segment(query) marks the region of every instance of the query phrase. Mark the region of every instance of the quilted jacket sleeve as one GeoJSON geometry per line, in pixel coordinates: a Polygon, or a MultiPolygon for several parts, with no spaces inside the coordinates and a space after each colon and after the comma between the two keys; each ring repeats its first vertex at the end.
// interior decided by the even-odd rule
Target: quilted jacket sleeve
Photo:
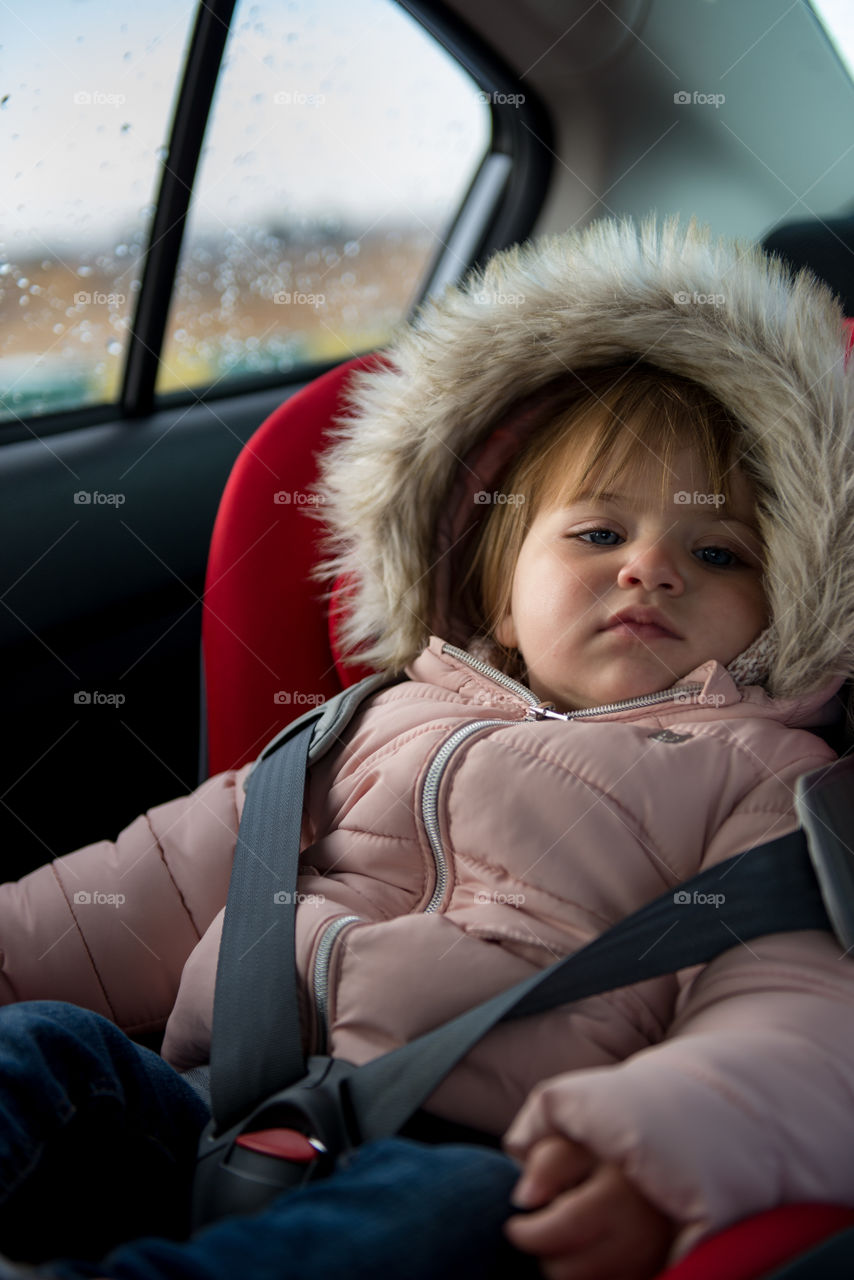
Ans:
{"type": "Polygon", "coordinates": [[[190,795],[159,805],[136,819],[113,841],[101,841],[54,860],[18,881],[0,885],[0,1003],[34,999],[67,1000],[105,1015],[130,1034],[162,1030],[171,1009],[186,959],[225,901],[242,805],[244,771],[231,771],[211,778],[190,795]]]}
{"type": "MultiPolygon", "coordinates": [[[[670,1260],[675,1261],[705,1237],[743,1217],[780,1204],[802,1201],[854,1204],[854,967],[830,933],[775,934],[734,946],[711,963],[681,973],[682,991],[666,1038],[617,1065],[557,1075],[535,1087],[506,1135],[505,1146],[520,1161],[536,1139],[560,1132],[587,1145],[604,1159],[618,1163],[649,1199],[681,1225],[670,1260]]],[[[773,812],[806,765],[758,786],[721,827],[710,846],[704,867],[794,829],[793,815],[773,812]]]]}

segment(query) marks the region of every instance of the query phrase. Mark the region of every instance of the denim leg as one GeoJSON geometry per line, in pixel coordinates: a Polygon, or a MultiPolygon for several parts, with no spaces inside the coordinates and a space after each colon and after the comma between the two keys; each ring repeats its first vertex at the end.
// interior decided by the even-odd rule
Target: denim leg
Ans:
{"type": "Polygon", "coordinates": [[[118,1243],[145,1233],[182,1239],[188,1231],[190,1187],[198,1139],[209,1113],[199,1097],[160,1056],[132,1042],[109,1020],[73,1005],[52,1001],[32,1001],[0,1007],[0,1252],[33,1263],[58,1256],[96,1260],[118,1243]]]}
{"type": "MultiPolygon", "coordinates": [[[[515,1251],[504,1238],[500,1226],[510,1213],[509,1194],[519,1175],[518,1167],[499,1151],[462,1144],[433,1146],[397,1138],[371,1142],[340,1163],[332,1177],[276,1198],[268,1208],[256,1214],[226,1219],[205,1228],[183,1244],[147,1238],[120,1247],[103,1259],[98,1274],[116,1280],[308,1280],[345,1276],[351,1280],[533,1280],[541,1274],[532,1259],[515,1251]]],[[[71,1262],[55,1262],[48,1268],[51,1276],[72,1280],[82,1274],[71,1262]]]]}

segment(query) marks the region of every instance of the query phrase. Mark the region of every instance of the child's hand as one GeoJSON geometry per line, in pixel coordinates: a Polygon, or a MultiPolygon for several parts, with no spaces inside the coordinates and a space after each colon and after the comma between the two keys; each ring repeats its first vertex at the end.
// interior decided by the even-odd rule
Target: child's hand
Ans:
{"type": "Polygon", "coordinates": [[[515,1247],[540,1259],[540,1270],[547,1280],[649,1280],[662,1270],[678,1226],[652,1204],[615,1164],[602,1161],[585,1146],[559,1135],[551,1135],[532,1145],[512,1198],[518,1206],[542,1211],[509,1217],[504,1232],[515,1247]]]}

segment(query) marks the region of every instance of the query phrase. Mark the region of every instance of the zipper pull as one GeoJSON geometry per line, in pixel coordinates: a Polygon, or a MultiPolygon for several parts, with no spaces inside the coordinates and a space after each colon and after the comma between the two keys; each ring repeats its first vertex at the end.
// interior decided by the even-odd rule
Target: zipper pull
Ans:
{"type": "Polygon", "coordinates": [[[545,702],[527,708],[525,719],[537,721],[549,718],[555,718],[567,721],[569,718],[566,713],[557,712],[553,703],[549,702],[545,702]]]}

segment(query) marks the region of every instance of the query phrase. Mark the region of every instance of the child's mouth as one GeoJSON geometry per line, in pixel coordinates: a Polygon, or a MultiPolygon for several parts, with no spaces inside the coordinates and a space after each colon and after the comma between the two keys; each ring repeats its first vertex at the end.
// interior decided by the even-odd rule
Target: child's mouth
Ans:
{"type": "Polygon", "coordinates": [[[671,632],[656,624],[619,621],[605,629],[611,634],[646,641],[660,638],[674,640],[678,638],[671,632]]]}
{"type": "Polygon", "coordinates": [[[605,625],[604,629],[614,634],[645,641],[660,639],[670,639],[677,640],[682,639],[669,624],[669,620],[656,609],[646,606],[630,606],[612,617],[605,625]]]}

